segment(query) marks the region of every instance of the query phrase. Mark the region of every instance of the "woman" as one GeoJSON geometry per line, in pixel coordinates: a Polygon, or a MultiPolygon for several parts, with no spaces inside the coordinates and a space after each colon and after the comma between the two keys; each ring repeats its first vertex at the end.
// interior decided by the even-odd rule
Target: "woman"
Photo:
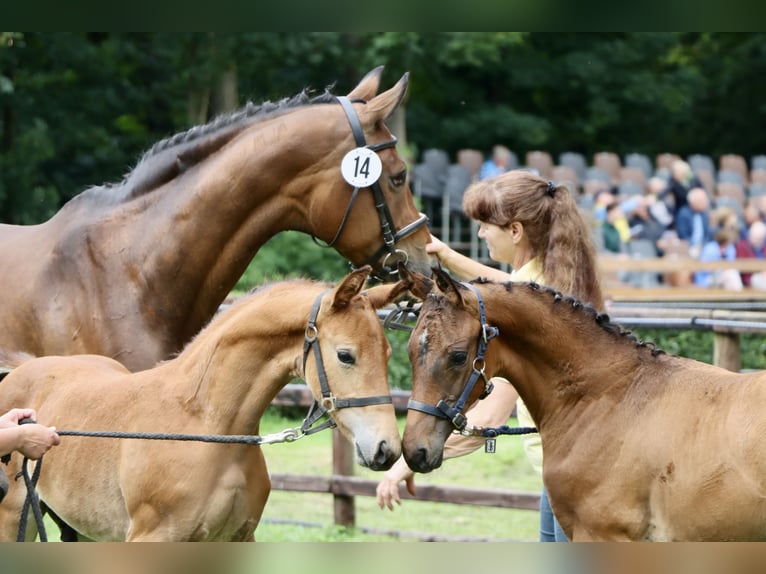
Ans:
{"type": "MultiPolygon", "coordinates": [[[[479,222],[478,236],[486,241],[491,260],[512,265],[513,271],[510,275],[497,269],[483,265],[455,251],[435,237],[426,247],[427,251],[437,256],[442,266],[464,281],[479,276],[498,281],[532,281],[552,287],[571,295],[601,310],[603,303],[590,229],[581,216],[575,202],[566,186],[554,184],[526,171],[515,170],[473,184],[465,191],[462,208],[469,217],[479,222]]],[[[494,427],[506,424],[516,403],[520,426],[536,426],[509,381],[495,376],[493,392],[474,406],[468,413],[468,425],[494,427]]],[[[377,489],[378,505],[393,510],[392,500],[401,505],[398,492],[399,482],[405,480],[409,493],[414,494],[414,477],[401,457],[385,474],[377,489]]],[[[567,541],[552,513],[544,487],[541,497],[540,541],[567,541]]],[[[485,441],[480,437],[469,437],[452,434],[445,443],[444,459],[462,456],[478,449],[485,441]]],[[[542,449],[539,434],[526,435],[524,446],[531,463],[542,474],[542,449]]]]}

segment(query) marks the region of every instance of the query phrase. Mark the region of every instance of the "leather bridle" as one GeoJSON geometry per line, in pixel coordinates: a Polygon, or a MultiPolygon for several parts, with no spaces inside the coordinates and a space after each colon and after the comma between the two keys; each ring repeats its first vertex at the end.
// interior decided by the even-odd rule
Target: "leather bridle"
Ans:
{"type": "MultiPolygon", "coordinates": [[[[407,252],[396,248],[397,243],[417,230],[428,222],[427,216],[421,213],[419,218],[396,231],[396,226],[379,183],[375,181],[369,188],[372,192],[376,210],[378,212],[383,240],[383,244],[363,265],[368,264],[373,266],[385,254],[381,267],[383,272],[390,274],[397,274],[397,262],[402,261],[406,264],[408,260],[407,252]]],[[[395,147],[397,142],[396,136],[388,141],[367,145],[362,127],[351,101],[346,96],[338,96],[337,100],[343,108],[351,127],[357,147],[365,147],[375,152],[395,147]]],[[[321,244],[325,247],[331,247],[338,241],[344,230],[360,188],[354,187],[349,203],[334,238],[328,244],[321,244]]]]}
{"type": "Polygon", "coordinates": [[[303,358],[303,370],[305,378],[306,366],[309,354],[313,351],[321,393],[321,400],[314,400],[308,414],[303,422],[301,429],[305,434],[311,434],[325,428],[337,426],[333,420],[329,419],[318,427],[310,428],[323,415],[340,409],[392,403],[392,397],[388,395],[341,399],[335,397],[330,389],[318,340],[319,332],[316,322],[320,308],[322,298],[329,290],[325,290],[316,297],[310,313],[304,335],[303,358]]]}
{"type": "Polygon", "coordinates": [[[485,376],[485,356],[489,341],[499,334],[498,329],[487,324],[484,302],[480,293],[470,282],[461,284],[472,289],[477,296],[480,320],[480,332],[478,337],[477,352],[472,364],[472,371],[464,388],[453,408],[443,399],[433,406],[423,402],[410,399],[407,408],[429,414],[438,418],[449,420],[458,431],[465,429],[467,422],[466,415],[462,412],[477,381],[481,378],[485,386],[484,393],[478,398],[483,399],[492,391],[493,385],[485,376]]]}

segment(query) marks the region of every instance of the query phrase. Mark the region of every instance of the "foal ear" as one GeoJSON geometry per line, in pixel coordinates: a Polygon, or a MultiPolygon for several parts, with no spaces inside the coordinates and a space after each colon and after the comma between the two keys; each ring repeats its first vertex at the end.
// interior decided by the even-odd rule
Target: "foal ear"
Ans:
{"type": "Polygon", "coordinates": [[[347,275],[335,288],[333,292],[333,301],[332,306],[336,308],[342,308],[347,306],[353,297],[357,295],[362,289],[372,269],[368,264],[347,275]]]}
{"type": "Polygon", "coordinates": [[[407,284],[407,288],[413,296],[423,301],[433,288],[433,281],[421,273],[410,270],[402,263],[400,261],[398,268],[399,278],[407,284]]]}
{"type": "Polygon", "coordinates": [[[402,77],[393,87],[369,100],[367,104],[360,109],[360,115],[366,118],[368,122],[373,122],[386,120],[397,108],[403,99],[407,90],[409,78],[409,73],[405,73],[402,77]]]}
{"type": "Polygon", "coordinates": [[[384,66],[379,66],[367,73],[353,90],[346,95],[350,100],[357,99],[367,101],[371,100],[377,93],[379,87],[380,81],[384,66]]]}
{"type": "Polygon", "coordinates": [[[437,287],[446,296],[458,304],[463,304],[463,299],[456,282],[446,271],[439,267],[432,267],[437,287]]]}
{"type": "Polygon", "coordinates": [[[379,309],[393,301],[400,295],[409,289],[409,283],[403,280],[401,280],[395,283],[379,285],[374,287],[369,288],[364,292],[367,296],[375,309],[379,309]]]}

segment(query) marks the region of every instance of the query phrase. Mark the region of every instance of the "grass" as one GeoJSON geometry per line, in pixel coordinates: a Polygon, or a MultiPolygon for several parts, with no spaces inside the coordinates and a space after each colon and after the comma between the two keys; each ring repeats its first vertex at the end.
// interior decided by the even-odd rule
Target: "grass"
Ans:
{"type": "MultiPolygon", "coordinates": [[[[373,497],[355,497],[357,529],[346,529],[333,526],[333,501],[331,495],[324,494],[272,491],[256,534],[258,541],[412,541],[424,539],[428,535],[449,539],[456,538],[487,540],[537,540],[540,514],[535,511],[506,509],[404,500],[393,512],[379,509],[373,497]]],[[[426,475],[416,475],[416,484],[457,485],[478,488],[505,489],[539,492],[542,483],[523,453],[522,438],[514,436],[498,437],[496,454],[486,454],[481,450],[460,458],[448,460],[440,469],[426,475]]],[[[331,432],[325,431],[292,443],[263,446],[270,473],[315,474],[325,476],[332,474],[331,432]]],[[[300,425],[300,419],[284,417],[275,409],[270,409],[262,420],[261,434],[269,433],[300,425]]],[[[354,475],[375,480],[382,478],[382,473],[356,466],[354,475]]]]}

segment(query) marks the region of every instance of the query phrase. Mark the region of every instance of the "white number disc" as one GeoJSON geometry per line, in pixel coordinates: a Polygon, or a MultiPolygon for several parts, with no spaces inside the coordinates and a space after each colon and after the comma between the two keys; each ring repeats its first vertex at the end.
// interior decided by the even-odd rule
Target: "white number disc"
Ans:
{"type": "Polygon", "coordinates": [[[359,147],[347,153],[343,159],[341,165],[341,171],[344,178],[349,184],[355,187],[369,187],[378,180],[382,172],[382,164],[380,159],[376,153],[364,147],[359,147]]]}

